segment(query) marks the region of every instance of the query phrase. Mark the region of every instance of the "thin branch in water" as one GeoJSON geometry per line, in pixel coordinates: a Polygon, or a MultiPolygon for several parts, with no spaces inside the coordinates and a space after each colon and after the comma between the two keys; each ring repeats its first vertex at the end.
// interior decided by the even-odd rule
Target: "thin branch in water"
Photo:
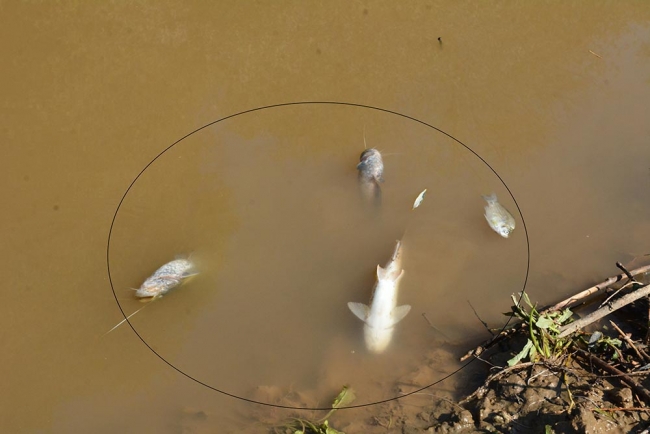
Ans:
{"type": "Polygon", "coordinates": [[[442,336],[442,337],[448,341],[449,341],[449,338],[442,332],[432,324],[432,323],[427,316],[423,311],[422,315],[425,320],[431,328],[442,336]]]}
{"type": "Polygon", "coordinates": [[[630,281],[635,282],[637,282],[635,278],[633,276],[621,263],[617,261],[616,264],[617,267],[623,271],[630,281]]]}
{"type": "Polygon", "coordinates": [[[467,300],[467,302],[477,318],[483,325],[490,335],[494,337],[495,336],[493,332],[490,329],[487,323],[481,319],[477,312],[469,300],[467,300]]]}
{"type": "Polygon", "coordinates": [[[574,322],[561,327],[560,328],[560,333],[557,338],[561,339],[577,331],[619,309],[637,300],[650,294],[650,286],[646,285],[616,300],[609,306],[605,306],[574,322]]]}
{"type": "MultiPolygon", "coordinates": [[[[587,297],[602,291],[610,285],[619,281],[627,277],[624,273],[611,277],[604,281],[578,293],[546,309],[539,313],[541,314],[554,311],[561,310],[587,297]]],[[[633,270],[629,273],[634,276],[650,271],[650,265],[646,265],[633,270]]]]}
{"type": "Polygon", "coordinates": [[[639,282],[635,281],[631,281],[629,282],[628,282],[620,288],[616,290],[615,291],[615,292],[608,297],[599,305],[599,309],[606,305],[609,305],[611,300],[622,291],[628,287],[637,284],[641,285],[639,282]]]}

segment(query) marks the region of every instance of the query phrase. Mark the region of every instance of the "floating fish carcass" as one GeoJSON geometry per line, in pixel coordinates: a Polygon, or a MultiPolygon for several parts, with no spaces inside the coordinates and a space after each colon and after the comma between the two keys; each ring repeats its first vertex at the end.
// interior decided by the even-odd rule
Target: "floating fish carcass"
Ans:
{"type": "Polygon", "coordinates": [[[482,195],[482,198],[488,203],[485,207],[485,213],[484,215],[490,227],[496,232],[504,238],[508,238],[510,234],[515,229],[515,220],[505,207],[504,207],[498,202],[496,194],[494,193],[488,196],[482,195]]]}
{"type": "Polygon", "coordinates": [[[363,198],[367,202],[376,205],[381,205],[381,192],[380,183],[384,181],[383,176],[384,165],[381,154],[376,148],[370,148],[363,151],[360,156],[360,161],[357,166],[359,184],[363,198]]]}
{"type": "Polygon", "coordinates": [[[167,263],[155,271],[153,275],[146,279],[139,289],[135,293],[136,297],[142,298],[155,297],[159,297],[165,294],[180,284],[189,277],[198,274],[192,262],[188,259],[177,259],[167,263]]]}
{"type": "Polygon", "coordinates": [[[364,322],[364,338],[367,349],[374,353],[381,353],[387,348],[391,340],[395,325],[399,322],[409,313],[411,306],[407,305],[396,306],[399,284],[404,272],[401,267],[402,245],[398,240],[393,255],[385,267],[377,266],[377,281],[374,287],[369,306],[362,303],[349,302],[348,306],[352,313],[364,322]]]}

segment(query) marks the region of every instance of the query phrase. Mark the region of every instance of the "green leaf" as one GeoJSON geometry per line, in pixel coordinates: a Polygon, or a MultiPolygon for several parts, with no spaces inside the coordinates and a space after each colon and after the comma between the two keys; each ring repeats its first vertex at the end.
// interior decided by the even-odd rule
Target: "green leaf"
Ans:
{"type": "Polygon", "coordinates": [[[321,429],[324,429],[323,434],[346,434],[344,433],[328,426],[328,421],[326,421],[321,425],[321,429]]]}
{"type": "Polygon", "coordinates": [[[557,322],[560,324],[564,324],[568,319],[570,319],[573,314],[571,310],[567,308],[567,309],[564,310],[559,318],[557,318],[557,322]]]}
{"type": "Polygon", "coordinates": [[[332,407],[336,409],[347,406],[353,402],[356,398],[356,396],[353,389],[348,387],[349,386],[344,386],[342,390],[337,397],[333,401],[332,407]]]}
{"type": "Polygon", "coordinates": [[[531,362],[535,362],[537,359],[537,350],[534,345],[532,345],[529,352],[529,359],[531,362]]]}
{"type": "Polygon", "coordinates": [[[554,322],[550,319],[544,316],[542,316],[537,320],[536,325],[538,328],[543,329],[548,329],[548,328],[553,326],[554,322]]]}
{"type": "Polygon", "coordinates": [[[533,346],[532,342],[529,338],[526,344],[520,353],[519,353],[514,357],[512,359],[508,360],[508,366],[512,366],[516,364],[528,355],[530,350],[533,346]]]}

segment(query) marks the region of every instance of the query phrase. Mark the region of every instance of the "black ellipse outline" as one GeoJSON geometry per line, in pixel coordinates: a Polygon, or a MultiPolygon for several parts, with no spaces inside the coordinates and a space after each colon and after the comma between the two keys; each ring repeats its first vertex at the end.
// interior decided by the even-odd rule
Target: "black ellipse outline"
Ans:
{"type": "MultiPolygon", "coordinates": [[[[119,309],[132,330],[149,350],[174,370],[193,381],[209,389],[230,397],[251,403],[270,407],[296,410],[329,411],[335,407],[298,407],[268,403],[235,395],[209,385],[191,376],[173,365],[154,350],[138,333],[128,319],[120,304],[112,283],[110,268],[110,245],[112,232],[118,212],[129,191],[142,174],[160,157],[170,149],[188,137],[208,127],[225,120],[245,114],[267,109],[298,105],[314,105],[321,104],[338,105],[369,109],[399,116],[417,122],[441,133],[461,145],[477,157],[491,170],[504,186],[513,200],[521,218],[526,239],[527,251],[527,263],[525,279],[520,300],[526,287],[530,269],[530,244],[527,229],[523,215],[517,201],[508,186],[496,171],[478,154],[458,139],[434,126],[413,117],[387,109],[361,104],[336,101],[301,101],[275,104],[255,108],[229,115],[198,128],[184,136],[163,150],[143,168],[129,186],[119,202],[110,225],[107,243],[106,259],[109,283],[119,309]]],[[[340,410],[367,407],[400,399],[418,393],[451,377],[475,361],[476,357],[467,362],[467,363],[435,382],[403,395],[374,402],[337,408],[340,410]]],[[[502,329],[503,332],[513,317],[510,317],[502,329]]]]}

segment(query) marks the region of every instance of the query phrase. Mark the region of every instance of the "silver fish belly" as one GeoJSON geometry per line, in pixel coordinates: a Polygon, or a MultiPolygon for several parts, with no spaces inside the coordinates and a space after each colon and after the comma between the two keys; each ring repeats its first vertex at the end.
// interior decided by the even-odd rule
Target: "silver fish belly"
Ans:
{"type": "Polygon", "coordinates": [[[490,227],[496,232],[504,238],[508,238],[510,234],[515,229],[515,220],[505,207],[504,207],[497,201],[497,197],[495,193],[488,196],[483,195],[482,198],[488,203],[485,207],[485,213],[484,215],[490,227]]]}
{"type": "Polygon", "coordinates": [[[407,305],[396,306],[399,284],[404,272],[401,266],[401,242],[398,240],[394,253],[386,267],[377,266],[377,281],[374,287],[369,306],[362,303],[349,302],[348,306],[352,313],[364,322],[364,338],[367,349],[374,354],[382,353],[389,345],[395,325],[399,322],[409,313],[411,306],[407,305]]]}
{"type": "Polygon", "coordinates": [[[193,263],[187,259],[177,259],[164,265],[155,271],[153,275],[146,279],[139,289],[135,293],[136,297],[142,298],[162,296],[180,284],[185,279],[196,274],[193,263]]]}
{"type": "Polygon", "coordinates": [[[357,166],[360,191],[365,202],[377,206],[381,205],[381,190],[380,183],[383,182],[383,173],[384,167],[382,158],[380,152],[374,148],[370,148],[363,151],[360,157],[360,161],[357,166]]]}

